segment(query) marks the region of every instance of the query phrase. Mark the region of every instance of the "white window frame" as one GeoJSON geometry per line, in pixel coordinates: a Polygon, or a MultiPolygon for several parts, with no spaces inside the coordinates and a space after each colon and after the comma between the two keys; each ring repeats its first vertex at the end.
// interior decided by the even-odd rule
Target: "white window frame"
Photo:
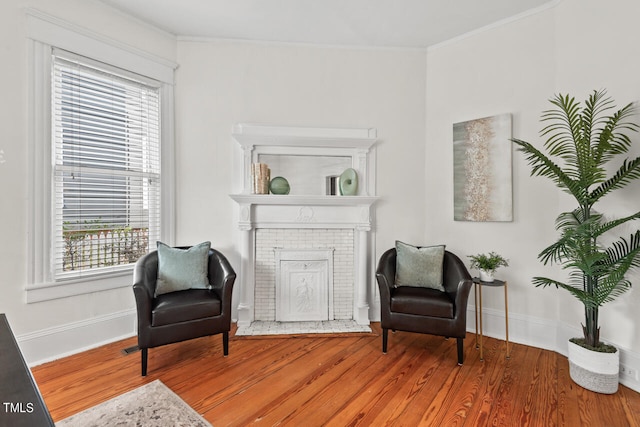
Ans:
{"type": "Polygon", "coordinates": [[[161,82],[161,212],[160,235],[162,240],[170,244],[174,242],[175,227],[174,222],[175,177],[174,150],[174,74],[177,64],[149,54],[35,10],[27,9],[29,90],[28,95],[29,116],[28,121],[28,136],[30,167],[29,190],[29,227],[28,252],[29,266],[26,299],[27,303],[43,301],[122,287],[131,286],[133,265],[120,271],[109,273],[102,276],[61,281],[55,281],[51,269],[51,234],[53,223],[53,213],[51,207],[52,194],[50,180],[52,171],[51,156],[52,151],[51,126],[51,51],[55,47],[142,75],[161,82]]]}

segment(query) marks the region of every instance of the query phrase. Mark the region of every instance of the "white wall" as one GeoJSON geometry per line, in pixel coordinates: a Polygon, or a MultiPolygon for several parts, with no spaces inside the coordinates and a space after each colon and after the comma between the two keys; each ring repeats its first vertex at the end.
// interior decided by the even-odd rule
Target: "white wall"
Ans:
{"type": "Polygon", "coordinates": [[[29,363],[41,360],[121,335],[134,333],[133,324],[134,302],[131,287],[86,295],[26,305],[24,288],[27,283],[27,243],[30,232],[28,228],[28,179],[30,167],[27,149],[27,114],[28,84],[27,33],[25,8],[33,8],[83,28],[169,60],[175,60],[176,39],[117,13],[94,0],[5,0],[0,3],[0,50],[3,65],[0,69],[0,91],[2,98],[0,105],[0,155],[0,193],[1,197],[0,212],[2,226],[0,246],[0,312],[6,314],[29,363]]]}
{"type": "MultiPolygon", "coordinates": [[[[427,239],[441,241],[464,256],[494,250],[510,259],[510,267],[499,270],[498,275],[509,282],[509,309],[517,339],[563,352],[566,335],[579,335],[583,314],[580,303],[561,290],[534,288],[530,277],[541,275],[563,278],[563,273],[556,267],[545,267],[536,260],[538,252],[556,239],[554,221],[559,211],[573,209],[572,201],[546,178],[530,178],[530,169],[521,153],[513,151],[514,221],[505,223],[453,222],[452,175],[452,123],[503,113],[511,113],[513,118],[513,136],[541,146],[544,141],[539,136],[541,112],[551,105],[546,101],[558,92],[574,94],[578,99],[585,99],[593,89],[607,88],[619,106],[640,99],[640,61],[637,44],[640,33],[635,21],[640,14],[640,4],[632,0],[617,0],[611,2],[564,0],[552,8],[430,49],[427,56],[427,158],[427,239]]],[[[640,348],[639,275],[631,275],[635,288],[616,302],[605,306],[601,312],[601,337],[624,349],[629,357],[637,358],[640,348]]],[[[602,210],[613,215],[622,216],[640,210],[637,194],[640,184],[636,183],[601,205],[602,210]]],[[[484,292],[483,296],[490,312],[503,312],[502,292],[484,292]]],[[[503,325],[495,322],[494,335],[502,335],[503,325]]],[[[634,135],[634,143],[640,143],[640,136],[634,135]]],[[[632,155],[637,156],[640,152],[636,146],[632,155]]]]}
{"type": "MultiPolygon", "coordinates": [[[[549,239],[549,233],[541,233],[540,229],[553,231],[556,193],[552,184],[528,178],[529,170],[514,151],[513,158],[513,179],[514,221],[482,223],[453,221],[453,165],[452,123],[505,113],[512,113],[513,136],[536,136],[538,129],[538,112],[544,108],[547,94],[553,94],[555,74],[553,12],[548,11],[496,28],[430,50],[428,54],[427,85],[427,181],[440,184],[427,186],[427,204],[438,208],[428,209],[427,235],[430,240],[445,242],[451,250],[468,262],[467,256],[481,252],[495,251],[510,259],[510,268],[499,270],[498,276],[510,282],[512,312],[553,319],[558,312],[551,294],[531,287],[527,280],[539,269],[535,259],[537,252],[549,239]]],[[[501,294],[497,293],[493,299],[487,291],[486,306],[502,308],[501,294]]]]}
{"type": "Polygon", "coordinates": [[[382,198],[376,209],[377,256],[392,245],[397,238],[420,242],[425,230],[423,160],[425,151],[424,138],[425,52],[414,50],[357,49],[217,41],[183,41],[178,42],[178,59],[176,112],[177,128],[176,146],[177,174],[178,243],[192,243],[207,239],[226,253],[239,274],[240,268],[236,205],[227,195],[242,192],[239,145],[230,137],[234,123],[255,123],[292,126],[377,128],[379,140],[377,144],[377,193],[382,198]]]}

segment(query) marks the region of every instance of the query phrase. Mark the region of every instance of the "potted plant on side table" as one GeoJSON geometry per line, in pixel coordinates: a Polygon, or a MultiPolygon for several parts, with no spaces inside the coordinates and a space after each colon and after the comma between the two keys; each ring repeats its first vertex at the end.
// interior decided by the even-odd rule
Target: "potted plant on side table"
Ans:
{"type": "Polygon", "coordinates": [[[479,271],[480,280],[484,282],[494,282],[494,274],[497,268],[502,267],[508,267],[508,260],[504,258],[500,255],[493,251],[486,254],[482,253],[480,254],[467,256],[471,259],[470,267],[474,269],[478,269],[479,271]]]}
{"type": "Polygon", "coordinates": [[[569,271],[567,281],[543,277],[533,277],[534,286],[563,288],[584,305],[583,337],[570,340],[568,353],[571,379],[583,388],[602,393],[615,393],[618,388],[619,350],[600,341],[599,308],[622,294],[632,286],[626,276],[630,269],[640,265],[640,230],[636,230],[627,238],[610,236],[613,230],[640,217],[640,211],[622,218],[610,219],[594,209],[594,205],[605,196],[626,186],[640,177],[640,158],[619,160],[619,156],[628,152],[633,143],[627,133],[638,131],[638,125],[631,121],[636,109],[631,103],[618,110],[604,91],[594,91],[583,105],[568,95],[557,95],[549,101],[555,106],[542,114],[542,121],[548,123],[540,133],[548,139],[544,144],[547,155],[529,143],[518,139],[511,139],[524,154],[532,170],[531,175],[548,177],[562,190],[573,196],[577,205],[573,211],[560,213],[556,221],[556,228],[560,233],[558,240],[543,250],[537,257],[545,264],[557,263],[569,271]],[[608,245],[603,242],[605,236],[614,241],[608,245]],[[617,168],[610,162],[618,160],[617,168]]]}

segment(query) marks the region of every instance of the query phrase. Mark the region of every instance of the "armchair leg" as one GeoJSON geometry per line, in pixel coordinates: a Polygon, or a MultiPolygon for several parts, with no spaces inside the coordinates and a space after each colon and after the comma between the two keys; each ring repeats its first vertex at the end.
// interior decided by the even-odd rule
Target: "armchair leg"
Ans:
{"type": "Polygon", "coordinates": [[[385,355],[387,352],[388,334],[388,329],[384,329],[383,327],[382,332],[382,351],[385,355]]]}
{"type": "Polygon", "coordinates": [[[223,354],[224,356],[228,356],[229,350],[229,333],[230,332],[227,331],[223,332],[223,354]]]}
{"type": "Polygon", "coordinates": [[[146,348],[142,348],[141,351],[141,375],[146,377],[147,373],[147,369],[148,349],[146,348]]]}
{"type": "Polygon", "coordinates": [[[464,354],[464,339],[462,338],[457,338],[457,349],[458,361],[458,365],[462,365],[463,364],[464,354]]]}

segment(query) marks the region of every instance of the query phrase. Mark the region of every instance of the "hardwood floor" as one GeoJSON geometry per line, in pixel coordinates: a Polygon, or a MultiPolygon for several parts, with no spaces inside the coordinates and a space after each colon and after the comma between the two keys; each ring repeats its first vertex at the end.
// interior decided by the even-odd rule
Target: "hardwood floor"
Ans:
{"type": "Polygon", "coordinates": [[[388,354],[382,355],[378,324],[374,324],[374,334],[356,334],[347,336],[249,337],[231,337],[229,357],[222,357],[222,336],[203,338],[149,350],[149,375],[140,377],[140,356],[138,352],[127,355],[121,350],[136,344],[135,337],[32,368],[33,373],[54,420],[59,420],[158,378],[216,427],[257,425],[330,426],[418,426],[621,426],[640,426],[640,394],[622,385],[615,395],[601,395],[582,389],[569,379],[567,358],[557,353],[512,343],[511,359],[505,359],[504,342],[486,337],[484,362],[480,361],[473,334],[468,334],[465,343],[465,364],[460,368],[456,363],[456,342],[439,337],[401,332],[390,334],[388,354]]]}

